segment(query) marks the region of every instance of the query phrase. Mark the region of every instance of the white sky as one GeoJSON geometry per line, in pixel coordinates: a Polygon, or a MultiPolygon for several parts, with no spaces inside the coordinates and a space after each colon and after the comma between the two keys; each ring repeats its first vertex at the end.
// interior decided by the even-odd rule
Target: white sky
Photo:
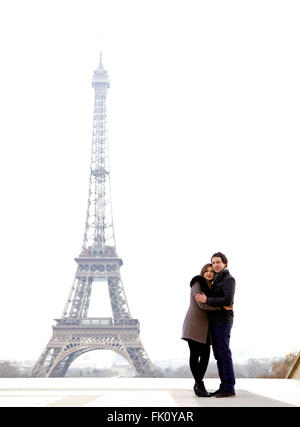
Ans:
{"type": "Polygon", "coordinates": [[[121,272],[131,314],[141,322],[141,338],[147,352],[153,361],[188,357],[188,346],[180,339],[182,323],[189,303],[189,282],[215,251],[222,251],[229,257],[229,269],[236,279],[235,323],[231,334],[234,358],[282,355],[300,348],[299,331],[299,201],[300,25],[300,5],[298,1],[129,0],[85,1],[5,0],[0,2],[0,38],[1,42],[0,97],[1,257],[0,359],[37,359],[51,337],[53,319],[61,316],[76,270],[75,258],[81,251],[87,202],[94,94],[90,83],[102,48],[104,65],[112,82],[108,94],[108,117],[113,211],[118,254],[124,262],[121,272]]]}

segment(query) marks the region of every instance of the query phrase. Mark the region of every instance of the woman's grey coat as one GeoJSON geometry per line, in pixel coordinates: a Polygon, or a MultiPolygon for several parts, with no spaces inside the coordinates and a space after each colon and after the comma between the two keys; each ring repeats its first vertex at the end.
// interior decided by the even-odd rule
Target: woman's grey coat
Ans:
{"type": "Polygon", "coordinates": [[[208,321],[207,310],[220,310],[220,307],[211,307],[206,304],[197,303],[195,298],[197,293],[202,292],[201,287],[199,282],[195,282],[191,287],[190,300],[190,305],[185,317],[183,325],[182,335],[181,339],[187,340],[189,339],[200,342],[205,344],[207,342],[208,330],[208,321]]]}

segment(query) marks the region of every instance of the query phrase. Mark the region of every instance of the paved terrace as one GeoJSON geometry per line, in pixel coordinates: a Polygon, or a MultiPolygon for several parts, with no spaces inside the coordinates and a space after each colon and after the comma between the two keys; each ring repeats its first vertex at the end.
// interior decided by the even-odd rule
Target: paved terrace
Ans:
{"type": "MultiPolygon", "coordinates": [[[[0,407],[138,407],[219,407],[223,406],[248,407],[285,407],[300,406],[300,380],[296,379],[236,379],[236,385],[237,397],[218,399],[214,397],[206,398],[199,398],[194,395],[192,389],[194,383],[192,379],[164,378],[8,378],[1,378],[0,383],[0,407]]],[[[219,384],[219,379],[205,379],[207,391],[213,391],[217,389],[219,384]]]]}

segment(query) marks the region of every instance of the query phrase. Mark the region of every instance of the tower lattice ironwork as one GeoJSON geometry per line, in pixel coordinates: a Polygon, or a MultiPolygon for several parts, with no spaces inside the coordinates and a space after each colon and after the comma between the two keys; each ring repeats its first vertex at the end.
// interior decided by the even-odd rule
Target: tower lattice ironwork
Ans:
{"type": "Polygon", "coordinates": [[[121,258],[117,255],[114,232],[111,202],[109,162],[107,134],[107,125],[106,102],[107,90],[110,86],[108,74],[102,64],[102,56],[100,53],[100,63],[93,76],[92,85],[95,91],[95,98],[93,122],[93,132],[87,213],[81,254],[75,260],[77,264],[77,271],[64,309],[61,318],[56,320],[52,336],[46,347],[32,369],[31,376],[36,377],[59,377],[64,376],[71,363],[81,354],[97,349],[106,349],[114,351],[125,358],[130,364],[136,376],[156,376],[156,372],[141,342],[139,334],[139,321],[131,317],[121,277],[120,268],[123,263],[121,258]],[[113,317],[89,317],[89,309],[93,283],[101,281],[100,286],[107,284],[113,317]]]}

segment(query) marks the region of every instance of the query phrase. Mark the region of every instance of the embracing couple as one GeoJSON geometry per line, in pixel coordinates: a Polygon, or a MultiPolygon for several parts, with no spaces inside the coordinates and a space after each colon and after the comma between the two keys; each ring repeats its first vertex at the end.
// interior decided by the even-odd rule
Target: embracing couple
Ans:
{"type": "Polygon", "coordinates": [[[190,299],[190,305],[183,324],[182,338],[188,342],[190,353],[189,363],[192,374],[195,380],[194,391],[197,397],[209,397],[214,396],[218,398],[235,397],[235,379],[232,359],[230,347],[230,335],[233,322],[233,301],[235,289],[235,280],[231,275],[227,267],[228,261],[225,255],[220,252],[216,252],[211,258],[211,263],[204,265],[201,271],[200,275],[195,276],[190,283],[191,290],[190,299]],[[203,380],[209,361],[211,343],[213,350],[214,356],[217,362],[218,371],[221,382],[219,389],[211,393],[207,392],[204,385],[203,380]]]}

